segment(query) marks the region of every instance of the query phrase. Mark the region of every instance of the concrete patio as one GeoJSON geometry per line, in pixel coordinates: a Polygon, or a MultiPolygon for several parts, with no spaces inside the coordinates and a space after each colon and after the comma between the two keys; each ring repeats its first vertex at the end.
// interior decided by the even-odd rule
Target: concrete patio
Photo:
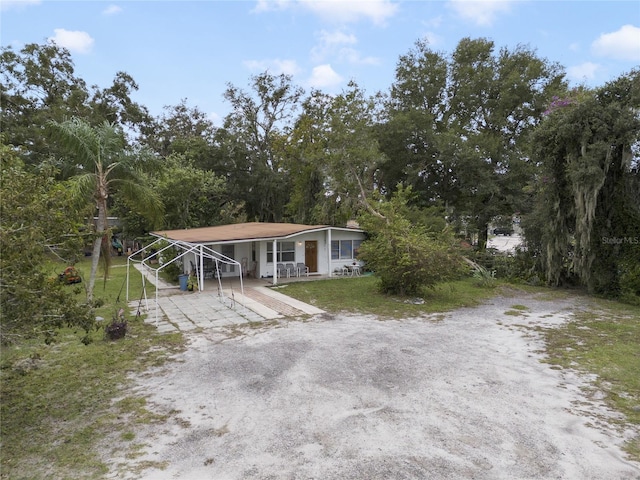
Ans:
{"type": "Polygon", "coordinates": [[[151,287],[147,291],[147,299],[129,301],[129,306],[135,314],[140,307],[140,314],[148,314],[144,322],[156,325],[159,332],[189,331],[199,329],[219,328],[290,317],[298,317],[323,313],[323,310],[282,294],[269,287],[270,283],[269,279],[244,279],[242,291],[238,279],[225,281],[220,285],[214,280],[206,280],[203,291],[188,292],[180,290],[178,286],[168,284],[160,279],[158,281],[158,308],[156,312],[154,283],[156,279],[154,273],[136,264],[135,268],[144,274],[151,287]]]}

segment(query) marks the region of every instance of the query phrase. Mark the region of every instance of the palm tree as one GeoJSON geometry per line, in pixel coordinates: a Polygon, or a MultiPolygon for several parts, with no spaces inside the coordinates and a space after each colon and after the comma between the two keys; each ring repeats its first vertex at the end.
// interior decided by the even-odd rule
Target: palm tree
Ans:
{"type": "MultiPolygon", "coordinates": [[[[81,173],[71,178],[72,187],[78,198],[95,202],[97,210],[96,235],[93,243],[91,271],[87,288],[87,301],[92,302],[98,265],[103,241],[110,245],[107,238],[108,228],[107,218],[108,202],[110,194],[117,191],[127,200],[138,206],[140,213],[156,225],[162,217],[163,207],[160,198],[149,186],[140,169],[135,166],[138,155],[126,146],[123,134],[117,125],[106,122],[94,127],[81,118],[73,118],[62,122],[50,122],[49,125],[70,155],[72,161],[81,173]]],[[[105,274],[109,257],[105,257],[105,274]]]]}

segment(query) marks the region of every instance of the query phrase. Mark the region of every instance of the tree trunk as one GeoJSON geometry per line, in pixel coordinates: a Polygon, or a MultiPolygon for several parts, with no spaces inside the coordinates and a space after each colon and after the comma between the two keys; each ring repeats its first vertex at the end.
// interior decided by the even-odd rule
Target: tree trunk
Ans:
{"type": "Polygon", "coordinates": [[[91,269],[87,290],[87,299],[90,303],[93,299],[93,295],[102,246],[103,239],[107,229],[107,202],[106,195],[101,195],[97,202],[98,214],[96,229],[96,237],[93,245],[91,269]]]}
{"type": "Polygon", "coordinates": [[[482,225],[479,225],[478,232],[478,249],[481,251],[485,251],[486,249],[487,244],[488,240],[488,230],[489,228],[487,223],[483,223],[482,225]]]}

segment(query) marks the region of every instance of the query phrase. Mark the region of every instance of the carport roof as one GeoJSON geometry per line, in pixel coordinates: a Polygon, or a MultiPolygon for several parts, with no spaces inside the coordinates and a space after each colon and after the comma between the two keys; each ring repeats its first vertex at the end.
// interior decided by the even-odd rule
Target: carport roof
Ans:
{"type": "Polygon", "coordinates": [[[151,232],[152,235],[178,241],[193,243],[211,243],[285,238],[302,233],[333,228],[341,230],[349,230],[362,231],[358,229],[330,227],[326,225],[307,225],[287,223],[273,223],[252,222],[199,228],[176,230],[170,230],[151,232]]]}

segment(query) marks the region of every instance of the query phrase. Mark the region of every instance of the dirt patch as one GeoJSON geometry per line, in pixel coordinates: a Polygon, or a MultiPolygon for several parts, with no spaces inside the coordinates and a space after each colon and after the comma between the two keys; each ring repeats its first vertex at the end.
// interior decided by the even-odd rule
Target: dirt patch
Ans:
{"type": "Polygon", "coordinates": [[[146,441],[146,452],[136,461],[166,467],[134,473],[135,464],[123,462],[112,478],[185,479],[413,479],[417,478],[532,479],[640,479],[640,465],[626,461],[620,449],[625,434],[593,421],[612,415],[598,399],[587,398],[583,390],[588,380],[540,362],[544,345],[531,326],[556,325],[566,321],[577,300],[548,302],[527,296],[499,298],[477,308],[458,310],[436,320],[418,319],[380,322],[371,317],[322,315],[305,322],[289,322],[274,328],[253,329],[223,342],[219,332],[194,334],[180,360],[154,375],[138,380],[135,393],[147,396],[149,408],[162,412],[178,411],[167,424],[136,433],[138,441],[146,441]],[[524,306],[526,316],[504,315],[515,304],[524,306]]]}

